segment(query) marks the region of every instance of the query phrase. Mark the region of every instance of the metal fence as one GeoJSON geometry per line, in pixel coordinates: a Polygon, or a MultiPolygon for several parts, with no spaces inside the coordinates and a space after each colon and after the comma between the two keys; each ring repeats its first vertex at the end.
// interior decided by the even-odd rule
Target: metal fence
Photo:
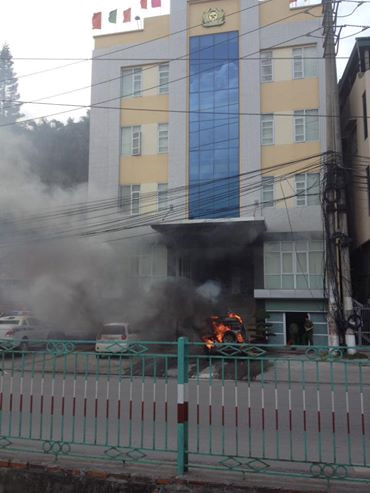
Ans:
{"type": "Polygon", "coordinates": [[[302,347],[287,349],[279,346],[219,345],[214,353],[205,355],[203,343],[189,343],[184,337],[177,342],[134,342],[127,345],[112,341],[111,351],[118,350],[117,354],[97,355],[92,341],[48,341],[20,350],[16,343],[1,342],[0,405],[0,448],[3,454],[14,451],[81,458],[102,459],[124,463],[177,463],[178,474],[201,468],[232,471],[245,475],[258,473],[320,478],[330,480],[370,482],[370,365],[366,355],[358,354],[358,359],[347,355],[344,348],[302,347]]]}
{"type": "Polygon", "coordinates": [[[357,332],[359,343],[365,345],[370,345],[370,306],[363,306],[360,310],[360,314],[362,322],[357,332]]]}

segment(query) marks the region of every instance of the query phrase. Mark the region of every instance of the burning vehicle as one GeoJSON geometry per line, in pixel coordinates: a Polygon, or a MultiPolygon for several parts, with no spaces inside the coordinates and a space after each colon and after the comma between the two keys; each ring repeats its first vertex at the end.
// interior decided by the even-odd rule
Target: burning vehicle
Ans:
{"type": "Polygon", "coordinates": [[[217,343],[242,344],[247,342],[247,335],[245,326],[242,318],[235,313],[229,313],[225,316],[212,316],[206,319],[206,334],[202,338],[208,350],[212,350],[217,343]]]}
{"type": "Polygon", "coordinates": [[[202,335],[202,340],[205,344],[207,352],[214,351],[217,344],[268,344],[270,336],[276,336],[270,329],[270,325],[264,322],[262,326],[258,326],[256,333],[252,335],[248,334],[243,320],[241,316],[235,313],[229,313],[225,316],[211,316],[210,318],[206,319],[205,328],[206,335],[202,335]]]}

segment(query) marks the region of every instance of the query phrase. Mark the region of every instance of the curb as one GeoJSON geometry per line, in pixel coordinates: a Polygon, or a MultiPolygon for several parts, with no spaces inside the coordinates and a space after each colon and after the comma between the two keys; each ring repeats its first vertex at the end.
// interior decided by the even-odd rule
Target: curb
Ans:
{"type": "Polygon", "coordinates": [[[348,492],[345,488],[349,486],[353,492],[358,491],[355,485],[333,483],[331,490],[326,482],[318,482],[314,480],[303,481],[298,485],[288,481],[278,481],[274,478],[268,477],[250,477],[242,481],[234,480],[228,481],[224,478],[214,478],[210,475],[203,478],[196,477],[176,476],[169,472],[167,477],[161,472],[159,477],[154,476],[153,471],[146,474],[142,471],[138,472],[131,472],[109,471],[97,468],[89,469],[70,465],[45,464],[10,460],[0,460],[0,490],[5,493],[9,491],[16,493],[22,493],[26,488],[29,493],[37,493],[41,491],[53,491],[64,492],[78,491],[82,493],[98,492],[121,493],[191,493],[296,493],[307,492],[311,493],[338,492],[348,492]],[[8,490],[9,484],[17,486],[8,490]],[[41,489],[45,486],[50,489],[41,489]]]}

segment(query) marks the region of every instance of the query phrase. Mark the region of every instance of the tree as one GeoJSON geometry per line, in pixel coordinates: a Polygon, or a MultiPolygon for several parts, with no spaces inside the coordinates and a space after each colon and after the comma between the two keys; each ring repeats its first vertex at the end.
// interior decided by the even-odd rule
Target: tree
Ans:
{"type": "Polygon", "coordinates": [[[57,120],[50,120],[42,119],[39,123],[33,122],[28,123],[25,131],[30,142],[29,154],[27,158],[30,164],[32,171],[39,176],[41,181],[49,187],[71,188],[79,184],[87,182],[88,176],[89,138],[89,113],[76,122],[72,119],[68,119],[66,123],[61,122],[57,120]]]}
{"type": "Polygon", "coordinates": [[[8,44],[4,44],[0,52],[0,124],[13,123],[23,116],[20,111],[21,105],[19,101],[18,86],[18,80],[13,69],[13,59],[8,44]]]}

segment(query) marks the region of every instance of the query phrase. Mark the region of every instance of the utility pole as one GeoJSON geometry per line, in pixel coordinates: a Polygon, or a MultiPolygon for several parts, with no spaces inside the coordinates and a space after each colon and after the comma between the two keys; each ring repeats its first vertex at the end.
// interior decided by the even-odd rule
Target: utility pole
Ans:
{"type": "Polygon", "coordinates": [[[343,161],[340,120],[339,94],[337,81],[336,60],[336,22],[338,2],[333,10],[332,0],[323,0],[324,55],[326,72],[326,111],[327,147],[331,158],[325,169],[325,181],[326,185],[324,206],[326,210],[327,220],[326,228],[327,238],[327,278],[329,294],[329,341],[331,335],[335,339],[335,335],[339,335],[343,341],[345,332],[348,327],[348,319],[353,309],[349,247],[350,243],[348,235],[346,196],[346,176],[343,161]]]}

